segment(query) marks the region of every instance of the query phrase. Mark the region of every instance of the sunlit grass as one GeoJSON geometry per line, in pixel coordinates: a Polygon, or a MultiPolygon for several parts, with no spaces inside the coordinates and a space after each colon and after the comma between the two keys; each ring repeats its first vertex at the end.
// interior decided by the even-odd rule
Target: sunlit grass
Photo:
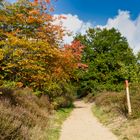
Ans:
{"type": "Polygon", "coordinates": [[[118,136],[118,140],[140,140],[140,119],[127,119],[121,115],[115,115],[115,112],[111,111],[113,112],[105,112],[104,109],[106,107],[100,107],[96,105],[93,105],[92,110],[93,114],[97,117],[100,122],[109,128],[110,128],[110,129],[114,134],[118,136]]]}
{"type": "Polygon", "coordinates": [[[52,117],[50,124],[49,130],[46,131],[48,131],[47,134],[47,140],[58,140],[60,136],[61,131],[61,127],[63,123],[66,119],[67,118],[68,118],[70,114],[73,109],[74,108],[63,108],[55,112],[53,116],[52,117]]]}

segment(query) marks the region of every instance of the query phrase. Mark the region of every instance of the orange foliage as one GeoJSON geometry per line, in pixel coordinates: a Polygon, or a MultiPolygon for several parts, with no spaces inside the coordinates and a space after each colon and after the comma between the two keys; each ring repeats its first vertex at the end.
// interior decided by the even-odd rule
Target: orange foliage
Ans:
{"type": "MultiPolygon", "coordinates": [[[[30,86],[34,89],[42,89],[46,88],[46,85],[52,81],[68,81],[72,78],[75,78],[74,72],[79,68],[86,68],[87,66],[81,63],[82,53],[84,48],[79,41],[75,41],[70,44],[72,45],[66,45],[62,48],[59,47],[59,45],[62,40],[64,34],[64,30],[62,29],[61,25],[54,25],[53,23],[55,19],[52,15],[45,11],[43,7],[41,2],[41,6],[38,0],[34,2],[27,2],[26,6],[20,4],[17,6],[8,7],[8,10],[14,14],[4,15],[6,14],[1,15],[5,18],[0,19],[0,24],[6,25],[12,30],[6,30],[9,28],[2,28],[0,31],[0,36],[5,37],[5,39],[0,41],[1,48],[0,53],[0,58],[1,62],[0,67],[2,69],[2,73],[4,73],[4,78],[7,80],[13,80],[17,82],[18,87],[26,86],[30,86]]],[[[50,0],[47,0],[45,5],[50,4],[50,0]]],[[[66,17],[60,16],[60,19],[66,17]]],[[[53,9],[49,10],[53,12],[53,9]]]]}
{"type": "Polygon", "coordinates": [[[46,0],[47,3],[50,4],[50,0],[46,0]]]}

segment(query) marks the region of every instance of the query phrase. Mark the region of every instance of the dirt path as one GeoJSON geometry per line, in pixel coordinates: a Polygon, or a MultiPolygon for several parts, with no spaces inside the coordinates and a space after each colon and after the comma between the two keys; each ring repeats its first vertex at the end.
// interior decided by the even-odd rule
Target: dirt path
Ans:
{"type": "Polygon", "coordinates": [[[110,131],[97,121],[97,120],[93,115],[91,109],[92,104],[85,104],[85,103],[81,101],[76,101],[78,102],[75,102],[76,107],[73,111],[71,115],[64,123],[62,127],[62,130],[60,140],[117,140],[117,139],[110,131]]]}

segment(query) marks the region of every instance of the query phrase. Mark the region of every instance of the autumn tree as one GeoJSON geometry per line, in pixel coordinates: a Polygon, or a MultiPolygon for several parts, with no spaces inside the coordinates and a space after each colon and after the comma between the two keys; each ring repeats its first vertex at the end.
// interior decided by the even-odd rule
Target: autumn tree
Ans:
{"type": "MultiPolygon", "coordinates": [[[[83,47],[79,41],[74,41],[71,45],[67,45],[59,47],[65,32],[61,26],[62,25],[55,25],[53,21],[58,20],[49,12],[54,11],[50,1],[37,1],[31,2],[24,0],[6,6],[6,8],[1,9],[0,24],[0,75],[3,80],[16,82],[17,86],[22,87],[27,86],[34,89],[38,93],[45,93],[49,95],[51,101],[58,100],[58,101],[66,99],[70,100],[73,95],[72,90],[71,79],[76,78],[75,71],[80,67],[84,68],[86,66],[81,63],[82,53],[83,47]]],[[[64,17],[60,16],[59,19],[64,17]]]]}

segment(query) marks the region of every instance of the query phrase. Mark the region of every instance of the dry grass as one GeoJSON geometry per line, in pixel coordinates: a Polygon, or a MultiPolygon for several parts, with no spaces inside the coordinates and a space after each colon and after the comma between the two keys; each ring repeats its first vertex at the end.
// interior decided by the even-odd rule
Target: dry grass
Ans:
{"type": "Polygon", "coordinates": [[[47,127],[48,120],[50,109],[50,104],[49,104],[47,96],[42,97],[38,98],[37,96],[33,95],[33,93],[30,89],[26,88],[27,89],[22,89],[14,91],[7,89],[0,89],[0,93],[1,91],[2,93],[0,96],[0,139],[3,140],[20,140],[24,139],[25,140],[44,140],[46,136],[44,134],[47,127]]]}
{"type": "Polygon", "coordinates": [[[93,107],[93,111],[94,113],[101,122],[112,130],[118,136],[120,140],[140,140],[140,99],[140,94],[138,86],[136,89],[132,88],[130,89],[131,93],[132,112],[132,116],[128,116],[127,113],[127,106],[126,101],[125,92],[119,93],[104,93],[100,94],[94,98],[95,102],[95,104],[93,107]]]}
{"type": "Polygon", "coordinates": [[[120,116],[115,114],[113,113],[115,112],[110,112],[106,113],[102,110],[104,109],[100,107],[97,107],[95,104],[93,107],[93,112],[97,118],[98,118],[100,122],[107,126],[115,135],[117,135],[119,140],[140,140],[140,119],[127,119],[125,116],[121,115],[120,116]]]}

